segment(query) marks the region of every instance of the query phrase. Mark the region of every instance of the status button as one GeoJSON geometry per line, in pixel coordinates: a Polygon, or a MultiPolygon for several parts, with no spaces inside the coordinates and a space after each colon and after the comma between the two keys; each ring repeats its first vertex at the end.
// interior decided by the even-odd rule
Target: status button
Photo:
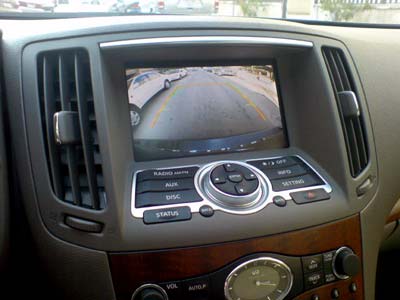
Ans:
{"type": "Polygon", "coordinates": [[[190,220],[191,218],[191,212],[189,207],[174,207],[176,208],[161,209],[149,210],[145,211],[143,217],[144,223],[148,224],[152,224],[169,222],[173,222],[186,220],[190,220]]]}

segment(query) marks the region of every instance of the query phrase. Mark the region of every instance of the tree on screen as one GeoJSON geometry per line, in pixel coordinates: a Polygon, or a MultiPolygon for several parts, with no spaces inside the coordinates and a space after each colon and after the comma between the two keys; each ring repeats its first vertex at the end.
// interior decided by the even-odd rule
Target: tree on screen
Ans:
{"type": "Polygon", "coordinates": [[[239,0],[239,5],[242,11],[244,16],[249,17],[256,17],[258,9],[259,9],[263,2],[263,0],[239,0]]]}
{"type": "Polygon", "coordinates": [[[372,8],[369,4],[357,4],[348,2],[344,0],[320,0],[321,9],[329,12],[332,18],[332,21],[349,21],[358,13],[372,8]]]}

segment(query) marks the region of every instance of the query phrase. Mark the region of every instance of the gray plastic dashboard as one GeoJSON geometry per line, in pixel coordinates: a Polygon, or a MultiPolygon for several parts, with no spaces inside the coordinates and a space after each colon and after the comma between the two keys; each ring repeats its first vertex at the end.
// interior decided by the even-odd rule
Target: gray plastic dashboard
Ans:
{"type": "MultiPolygon", "coordinates": [[[[111,299],[112,291],[106,251],[134,251],[202,245],[281,233],[334,221],[361,212],[364,259],[364,274],[367,299],[373,299],[373,292],[376,258],[386,216],[400,194],[400,188],[394,175],[399,166],[398,151],[400,144],[398,137],[398,92],[395,81],[398,61],[392,59],[400,49],[398,31],[394,30],[310,26],[287,22],[260,20],[199,18],[193,21],[187,17],[125,17],[84,19],[80,22],[60,20],[24,21],[24,32],[16,31],[17,21],[1,21],[0,26],[3,31],[3,52],[8,112],[12,117],[11,124],[13,148],[16,152],[18,172],[24,198],[25,208],[38,245],[53,272],[58,273],[56,266],[73,250],[70,273],[82,272],[82,259],[91,275],[95,269],[97,279],[104,284],[105,293],[97,293],[90,288],[70,290],[91,299],[111,299]],[[278,68],[281,92],[290,147],[285,149],[165,160],[150,162],[135,162],[129,122],[128,104],[124,76],[124,64],[134,61],[151,61],[155,64],[178,61],[182,64],[215,60],[275,59],[278,68]],[[291,202],[284,208],[269,206],[254,214],[241,216],[218,212],[209,220],[195,213],[190,222],[146,226],[142,220],[133,218],[130,210],[133,174],[138,170],[207,163],[220,160],[244,160],[287,155],[301,155],[332,187],[331,200],[298,206],[291,202]],[[100,146],[103,157],[103,165],[108,204],[104,210],[93,211],[68,205],[55,198],[50,184],[39,115],[36,57],[40,52],[68,48],[84,48],[89,52],[100,146]],[[365,121],[369,142],[370,162],[365,171],[355,179],[350,176],[343,136],[337,106],[321,51],[322,45],[343,49],[353,75],[365,121]],[[99,47],[103,43],[143,39],[188,36],[233,36],[296,40],[312,43],[312,48],[300,48],[277,45],[222,44],[218,43],[143,47],[126,45],[122,47],[99,47]],[[66,226],[63,221],[66,214],[103,223],[105,229],[99,234],[82,233],[66,226]],[[374,187],[362,197],[357,197],[356,189],[369,175],[375,178],[374,187]],[[58,253],[57,258],[49,258],[44,254],[52,249],[58,253]],[[64,25],[66,21],[70,25],[67,30],[64,25]]],[[[67,273],[59,277],[71,281],[67,273]]],[[[86,278],[88,285],[93,284],[92,279],[86,278]]]]}

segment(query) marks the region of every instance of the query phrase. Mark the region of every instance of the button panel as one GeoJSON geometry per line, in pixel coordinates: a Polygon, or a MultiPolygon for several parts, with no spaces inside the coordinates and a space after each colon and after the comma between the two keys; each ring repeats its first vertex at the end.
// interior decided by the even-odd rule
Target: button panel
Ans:
{"type": "MultiPolygon", "coordinates": [[[[314,289],[330,283],[326,279],[326,265],[330,263],[332,259],[331,253],[335,253],[336,250],[303,257],[287,256],[277,254],[263,253],[251,255],[245,258],[242,258],[212,273],[207,274],[194,278],[188,278],[177,281],[162,283],[157,284],[165,290],[168,296],[169,300],[181,300],[192,299],[196,300],[225,299],[224,294],[224,286],[226,286],[230,274],[240,266],[247,264],[251,267],[251,263],[257,260],[257,258],[266,258],[279,260],[287,266],[294,278],[292,289],[288,296],[289,299],[297,299],[297,296],[309,290],[314,290],[309,299],[325,299],[325,297],[314,296],[318,295],[319,291],[314,289]]],[[[340,285],[341,281],[335,277],[336,284],[331,286],[328,292],[331,297],[337,296],[338,292],[334,291],[338,286],[344,286],[351,295],[356,295],[358,289],[353,279],[349,281],[344,280],[342,285],[340,285]]],[[[255,268],[246,276],[257,278],[259,269],[255,268]]],[[[266,277],[264,282],[270,283],[266,277]]],[[[240,272],[234,275],[239,276],[240,272]]]]}
{"type": "Polygon", "coordinates": [[[317,174],[302,160],[297,157],[291,156],[289,157],[284,157],[272,159],[249,161],[248,163],[253,165],[260,169],[271,181],[273,191],[277,192],[297,189],[311,186],[322,185],[324,184],[317,174]]]}
{"type": "Polygon", "coordinates": [[[184,205],[190,208],[191,213],[200,213],[200,208],[206,205],[213,211],[219,210],[237,214],[250,214],[262,209],[270,203],[283,207],[286,201],[293,200],[297,204],[304,204],[329,199],[331,190],[330,186],[302,159],[296,156],[288,156],[275,158],[254,160],[245,162],[239,161],[225,161],[196,166],[181,167],[166,169],[155,169],[139,171],[134,178],[133,200],[131,208],[133,217],[143,218],[145,211],[154,208],[168,208],[169,206],[184,205]],[[210,182],[208,187],[203,186],[199,179],[210,182]],[[216,190],[216,194],[206,192],[209,187],[216,190]],[[203,174],[206,169],[210,171],[205,178],[203,174]],[[308,186],[313,188],[305,190],[308,186]],[[279,198],[280,202],[274,201],[279,198]],[[247,200],[246,197],[253,197],[247,200]]]}

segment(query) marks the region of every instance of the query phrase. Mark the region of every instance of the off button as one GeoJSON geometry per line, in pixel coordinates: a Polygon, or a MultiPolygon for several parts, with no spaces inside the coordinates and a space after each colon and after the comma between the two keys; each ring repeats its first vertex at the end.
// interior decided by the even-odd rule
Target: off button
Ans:
{"type": "Polygon", "coordinates": [[[182,221],[191,219],[191,212],[189,207],[185,206],[186,207],[179,207],[163,209],[157,209],[144,211],[143,220],[145,224],[152,224],[170,222],[182,221]]]}

